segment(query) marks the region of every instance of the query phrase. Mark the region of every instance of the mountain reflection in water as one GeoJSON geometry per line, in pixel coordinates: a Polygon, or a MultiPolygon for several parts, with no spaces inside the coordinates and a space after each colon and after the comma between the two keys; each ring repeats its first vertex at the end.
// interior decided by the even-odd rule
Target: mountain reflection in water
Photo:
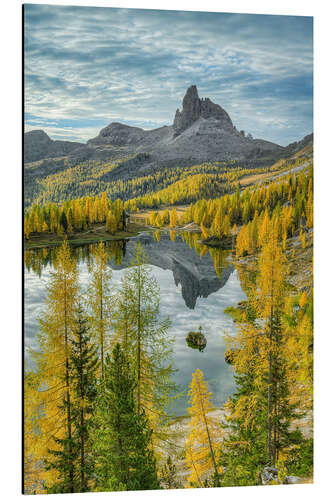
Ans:
{"type": "MultiPolygon", "coordinates": [[[[172,322],[169,332],[171,337],[175,338],[173,361],[176,371],[174,378],[180,392],[185,392],[170,411],[179,415],[186,413],[187,401],[187,391],[194,369],[200,368],[209,382],[214,395],[214,404],[221,405],[234,390],[233,368],[224,362],[225,347],[223,337],[223,331],[233,332],[235,328],[231,317],[223,313],[226,307],[235,305],[246,297],[240,285],[237,273],[226,259],[228,252],[210,248],[200,243],[200,234],[184,233],[178,236],[173,232],[156,232],[155,234],[144,233],[127,241],[114,241],[105,243],[109,266],[113,268],[112,285],[115,290],[119,287],[123,273],[133,260],[135,244],[140,241],[146,252],[153,274],[159,283],[161,296],[160,313],[162,318],[169,316],[172,322]],[[203,352],[191,349],[186,342],[186,336],[190,330],[197,330],[201,326],[207,340],[207,346],[203,352]]],[[[52,271],[57,249],[26,250],[25,255],[25,346],[27,366],[30,364],[29,347],[37,348],[38,319],[44,306],[44,301],[47,293],[46,288],[52,271]]],[[[80,283],[84,289],[89,281],[88,263],[92,260],[97,244],[71,247],[79,262],[80,283]]]]}
{"type": "MultiPolygon", "coordinates": [[[[145,250],[150,264],[165,270],[170,269],[173,274],[175,285],[181,284],[182,296],[188,308],[194,309],[198,297],[207,297],[224,286],[233,270],[233,266],[225,260],[228,252],[208,247],[200,243],[199,234],[185,232],[180,236],[173,235],[171,230],[171,236],[166,232],[144,233],[127,241],[110,241],[105,244],[110,266],[114,269],[124,269],[130,266],[134,256],[136,243],[140,241],[145,250]]],[[[25,263],[28,270],[32,270],[41,276],[42,270],[47,264],[53,264],[58,249],[54,248],[45,249],[27,250],[25,254],[25,263]]],[[[89,263],[98,244],[91,244],[72,248],[74,253],[80,261],[89,263]]]]}

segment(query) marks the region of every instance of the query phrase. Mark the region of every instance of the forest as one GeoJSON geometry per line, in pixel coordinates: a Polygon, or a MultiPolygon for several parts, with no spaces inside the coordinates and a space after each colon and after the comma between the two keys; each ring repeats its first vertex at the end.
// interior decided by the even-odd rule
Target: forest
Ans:
{"type": "Polygon", "coordinates": [[[136,157],[126,157],[109,161],[95,160],[89,160],[82,162],[72,161],[67,158],[57,159],[49,159],[25,165],[24,174],[24,188],[25,207],[29,208],[36,203],[43,205],[50,203],[61,204],[69,199],[96,196],[103,192],[107,192],[107,196],[113,201],[118,198],[124,201],[135,199],[135,202],[128,203],[128,208],[132,211],[144,207],[151,208],[162,202],[173,204],[184,202],[192,202],[203,196],[215,197],[234,190],[234,183],[248,174],[256,174],[275,171],[282,168],[288,168],[298,165],[302,160],[303,156],[298,156],[281,160],[270,166],[247,162],[206,162],[198,165],[158,167],[149,168],[147,173],[131,163],[136,161],[136,157]],[[204,184],[203,180],[208,180],[212,182],[212,186],[204,184]],[[193,176],[193,187],[191,180],[193,176]]]}
{"type": "Polygon", "coordinates": [[[101,196],[89,197],[67,201],[59,206],[54,203],[50,203],[45,206],[37,204],[33,205],[30,210],[26,210],[24,220],[24,234],[27,241],[32,233],[55,233],[59,236],[66,234],[70,234],[74,231],[86,231],[89,224],[104,223],[106,231],[113,235],[118,230],[124,229],[124,221],[123,214],[124,210],[122,201],[118,199],[113,202],[109,201],[105,191],[101,196]]]}
{"type": "Polygon", "coordinates": [[[200,199],[195,203],[188,206],[183,215],[179,217],[175,208],[168,210],[152,211],[147,219],[147,223],[160,228],[166,226],[174,228],[180,225],[186,225],[193,222],[199,226],[204,239],[214,238],[218,241],[225,239],[231,239],[231,246],[235,251],[236,257],[240,257],[254,254],[261,249],[267,235],[272,233],[274,227],[275,228],[278,240],[282,243],[282,247],[286,250],[286,240],[296,234],[298,234],[304,248],[306,244],[306,237],[305,233],[313,228],[313,171],[302,172],[298,175],[289,173],[284,179],[254,188],[250,186],[241,192],[238,185],[233,194],[227,195],[214,199],[200,199]]]}
{"type": "MultiPolygon", "coordinates": [[[[306,286],[295,286],[295,258],[305,252],[312,252],[313,206],[313,173],[310,167],[266,184],[241,189],[238,183],[234,184],[234,191],[226,194],[218,188],[220,174],[216,174],[216,185],[207,178],[213,173],[199,173],[179,180],[156,195],[146,195],[133,201],[112,200],[106,191],[101,195],[86,196],[61,203],[34,204],[25,214],[25,236],[28,240],[31,233],[55,232],[64,237],[62,245],[54,249],[26,252],[26,266],[41,270],[41,266],[49,262],[51,251],[54,264],[39,325],[38,349],[31,351],[34,367],[25,371],[24,493],[58,493],[210,487],[262,484],[265,471],[277,471],[267,484],[287,483],[293,475],[311,480],[313,465],[313,438],[303,424],[312,415],[313,395],[313,314],[312,273],[306,286]],[[107,244],[101,242],[91,249],[88,260],[89,282],[84,290],[79,280],[79,260],[67,240],[67,235],[97,222],[105,225],[110,234],[123,226],[123,209],[135,212],[142,207],[161,208],[158,212],[152,211],[147,222],[156,228],[155,237],[159,238],[160,230],[168,230],[172,241],[179,226],[194,222],[200,229],[199,233],[182,232],[182,239],[201,256],[209,252],[218,276],[222,266],[222,252],[204,245],[205,238],[231,239],[231,254],[248,299],[229,311],[237,332],[232,335],[220,329],[227,346],[225,360],[234,370],[236,389],[224,404],[222,416],[216,417],[213,394],[201,369],[194,370],[188,389],[188,429],[184,445],[180,445],[174,430],[171,405],[178,392],[173,379],[171,319],[161,315],[159,285],[154,277],[143,246],[137,243],[135,257],[124,273],[120,288],[114,285],[107,244]],[[189,202],[185,212],[179,218],[175,209],[163,209],[164,204],[173,204],[189,202]],[[204,190],[208,183],[212,192],[201,192],[201,183],[204,190]],[[179,475],[179,459],[186,465],[179,475]]],[[[121,263],[122,251],[120,241],[116,257],[121,263]]]]}

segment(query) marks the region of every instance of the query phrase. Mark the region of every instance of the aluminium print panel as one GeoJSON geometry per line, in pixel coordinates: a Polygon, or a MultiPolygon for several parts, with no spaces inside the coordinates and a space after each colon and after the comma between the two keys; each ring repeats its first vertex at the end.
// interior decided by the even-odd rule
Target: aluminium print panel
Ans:
{"type": "Polygon", "coordinates": [[[24,494],[96,492],[309,483],[313,481],[313,93],[313,21],[312,17],[257,15],[25,4],[24,9],[24,293],[24,494]]]}

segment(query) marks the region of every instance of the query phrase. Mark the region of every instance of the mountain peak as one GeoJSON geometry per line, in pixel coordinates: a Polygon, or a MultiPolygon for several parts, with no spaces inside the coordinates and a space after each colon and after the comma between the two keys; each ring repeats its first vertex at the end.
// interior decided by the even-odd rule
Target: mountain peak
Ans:
{"type": "Polygon", "coordinates": [[[173,125],[175,136],[179,135],[201,117],[205,119],[213,118],[221,122],[221,126],[227,130],[233,130],[233,124],[227,112],[220,106],[214,103],[208,98],[199,98],[198,91],[196,85],[192,85],[187,90],[183,100],[183,108],[181,112],[177,109],[174,120],[173,125]]]}
{"type": "Polygon", "coordinates": [[[37,161],[41,159],[58,157],[66,155],[75,150],[83,146],[81,143],[69,141],[57,140],[53,140],[48,136],[46,132],[40,129],[38,129],[29,131],[24,134],[24,163],[27,163],[37,161]]]}
{"type": "Polygon", "coordinates": [[[52,142],[52,140],[47,134],[44,130],[40,129],[34,129],[36,130],[32,130],[25,133],[25,136],[26,138],[31,137],[37,138],[37,137],[41,140],[43,140],[47,142],[52,142]]]}
{"type": "Polygon", "coordinates": [[[191,85],[187,90],[185,95],[183,99],[183,107],[184,105],[184,101],[186,102],[187,100],[194,99],[199,99],[198,91],[196,85],[191,85]]]}

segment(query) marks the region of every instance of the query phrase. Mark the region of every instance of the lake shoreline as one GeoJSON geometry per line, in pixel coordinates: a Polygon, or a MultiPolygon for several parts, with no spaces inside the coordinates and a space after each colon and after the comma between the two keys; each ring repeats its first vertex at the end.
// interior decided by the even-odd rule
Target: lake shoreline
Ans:
{"type": "Polygon", "coordinates": [[[68,242],[71,246],[76,246],[100,242],[101,241],[119,241],[128,240],[139,235],[140,232],[151,230],[150,228],[133,223],[129,223],[126,231],[118,231],[113,235],[105,231],[105,225],[97,224],[93,225],[86,231],[81,231],[73,233],[69,235],[58,236],[57,234],[51,233],[40,233],[32,235],[29,239],[24,241],[24,250],[49,248],[61,245],[66,237],[68,242]]]}

